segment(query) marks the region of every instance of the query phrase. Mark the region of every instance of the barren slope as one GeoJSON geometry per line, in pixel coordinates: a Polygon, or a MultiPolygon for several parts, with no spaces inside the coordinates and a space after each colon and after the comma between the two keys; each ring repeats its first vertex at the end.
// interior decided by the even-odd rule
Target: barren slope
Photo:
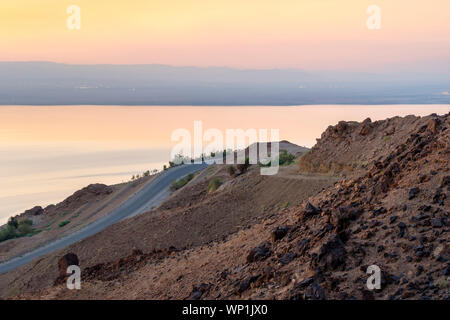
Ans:
{"type": "MultiPolygon", "coordinates": [[[[309,154],[302,158],[301,169],[309,174],[301,174],[299,179],[283,178],[283,174],[270,179],[273,189],[260,177],[249,173],[240,177],[240,183],[230,183],[213,195],[197,194],[195,204],[189,204],[187,199],[178,198],[180,206],[188,205],[185,210],[195,207],[184,220],[185,228],[193,228],[190,223],[199,202],[207,204],[204,214],[199,216],[207,221],[194,220],[203,225],[183,234],[195,241],[199,238],[205,239],[192,246],[169,248],[174,238],[167,236],[161,243],[162,250],[152,250],[148,246],[124,255],[121,259],[113,260],[84,269],[82,291],[68,291],[63,284],[37,291],[32,281],[21,285],[23,289],[28,285],[33,293],[19,296],[25,298],[82,299],[86,298],[147,299],[398,299],[449,299],[449,204],[448,199],[450,188],[450,115],[441,116],[395,118],[377,122],[367,134],[362,128],[368,124],[345,123],[329,128],[309,154]],[[212,217],[220,217],[217,221],[221,224],[227,221],[227,215],[215,216],[220,210],[239,214],[240,221],[248,221],[255,207],[265,200],[269,206],[284,193],[271,196],[276,188],[291,192],[299,200],[286,207],[272,206],[269,214],[260,211],[258,218],[246,228],[222,238],[207,237],[208,229],[213,235],[218,229],[209,222],[212,217]],[[317,174],[309,175],[313,171],[349,171],[350,175],[324,190],[310,193],[300,190],[317,179],[317,174]],[[382,269],[382,290],[368,291],[366,287],[366,267],[375,264],[382,269]],[[385,139],[385,129],[398,128],[385,139]],[[302,182],[286,188],[282,187],[294,181],[302,182]],[[246,208],[247,213],[240,215],[240,205],[246,208]],[[256,197],[254,191],[257,187],[261,197],[256,197]],[[214,202],[223,197],[223,201],[214,202]]],[[[154,222],[144,223],[147,230],[154,222]]],[[[56,258],[45,262],[56,263],[56,258]]],[[[149,230],[148,237],[156,230],[149,230]]],[[[148,243],[141,239],[138,243],[148,243]]]]}
{"type": "Polygon", "coordinates": [[[50,205],[44,208],[38,206],[24,212],[16,217],[20,220],[29,219],[33,221],[33,228],[42,231],[31,237],[24,237],[8,240],[0,243],[0,263],[13,257],[21,255],[35,248],[72,233],[78,230],[108,213],[132,196],[153,179],[153,176],[142,178],[133,182],[125,183],[109,186],[101,184],[93,184],[75,192],[75,193],[63,201],[55,205],[50,205]],[[69,223],[60,227],[59,224],[67,220],[69,223]]]}

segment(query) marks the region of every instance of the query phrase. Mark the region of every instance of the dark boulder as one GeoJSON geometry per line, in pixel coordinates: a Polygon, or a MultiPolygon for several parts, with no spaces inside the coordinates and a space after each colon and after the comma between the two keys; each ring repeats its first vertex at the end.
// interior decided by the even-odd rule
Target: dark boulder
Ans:
{"type": "Polygon", "coordinates": [[[256,281],[259,277],[259,275],[255,275],[257,276],[250,276],[243,280],[239,285],[238,292],[241,293],[245,291],[250,288],[251,284],[256,281]]]}
{"type": "Polygon", "coordinates": [[[416,197],[416,196],[420,191],[421,190],[417,187],[416,187],[409,189],[408,199],[411,200],[416,197]]]}
{"type": "Polygon", "coordinates": [[[287,226],[283,226],[285,227],[278,227],[273,230],[271,234],[272,241],[274,242],[283,238],[287,233],[289,229],[287,226]]]}
{"type": "Polygon", "coordinates": [[[345,264],[346,250],[345,252],[344,243],[338,235],[331,235],[328,239],[322,246],[318,254],[314,255],[311,261],[312,266],[321,268],[323,270],[335,270],[339,268],[342,268],[345,264]]]}
{"type": "Polygon", "coordinates": [[[247,257],[247,262],[252,262],[265,260],[267,258],[272,254],[272,252],[270,248],[270,244],[266,242],[262,242],[258,247],[253,248],[250,252],[247,257]]]}
{"type": "Polygon", "coordinates": [[[308,201],[305,206],[304,212],[304,216],[305,218],[320,214],[322,211],[322,210],[318,208],[313,205],[308,201]]]}
{"type": "Polygon", "coordinates": [[[67,275],[67,268],[72,265],[80,266],[79,265],[79,261],[77,256],[73,253],[68,253],[59,259],[58,264],[59,276],[64,279],[67,275]]]}
{"type": "Polygon", "coordinates": [[[289,263],[294,260],[297,256],[298,255],[294,252],[288,252],[288,253],[284,255],[278,260],[281,265],[285,265],[289,263]]]}

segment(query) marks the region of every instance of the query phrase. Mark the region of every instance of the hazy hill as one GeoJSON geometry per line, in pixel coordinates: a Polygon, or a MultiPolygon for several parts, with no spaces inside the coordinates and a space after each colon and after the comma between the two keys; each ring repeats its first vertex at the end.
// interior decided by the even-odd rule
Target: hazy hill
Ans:
{"type": "Polygon", "coordinates": [[[246,70],[221,67],[177,67],[165,65],[72,65],[47,62],[0,62],[0,104],[7,105],[65,105],[72,104],[169,105],[288,105],[311,104],[379,104],[450,103],[450,96],[442,94],[450,89],[450,76],[446,75],[386,74],[329,72],[325,71],[309,72],[293,69],[246,70]]]}

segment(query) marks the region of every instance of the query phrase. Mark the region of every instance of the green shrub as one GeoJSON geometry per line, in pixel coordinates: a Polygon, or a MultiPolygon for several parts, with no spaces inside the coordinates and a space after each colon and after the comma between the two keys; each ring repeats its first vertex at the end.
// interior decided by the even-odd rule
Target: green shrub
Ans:
{"type": "Polygon", "coordinates": [[[288,165],[293,163],[295,158],[295,157],[293,154],[289,153],[285,150],[283,150],[280,152],[279,159],[279,165],[288,165]]]}
{"type": "Polygon", "coordinates": [[[29,234],[33,232],[33,229],[31,225],[27,223],[23,223],[21,222],[18,227],[17,229],[20,235],[25,235],[29,234]]]}
{"type": "Polygon", "coordinates": [[[185,177],[171,183],[170,188],[171,191],[175,191],[185,186],[188,182],[192,180],[194,176],[194,174],[190,173],[185,177]]]}
{"type": "Polygon", "coordinates": [[[70,221],[68,220],[64,220],[66,221],[63,221],[58,225],[60,228],[65,226],[66,225],[70,223],[70,221]]]}
{"type": "Polygon", "coordinates": [[[0,231],[0,242],[15,238],[18,236],[17,231],[17,229],[13,227],[14,226],[8,224],[7,227],[1,230],[0,231]]]}
{"type": "Polygon", "coordinates": [[[31,237],[32,236],[40,232],[42,230],[35,230],[32,226],[33,222],[29,219],[26,219],[19,222],[16,218],[10,218],[7,225],[4,229],[0,230],[0,242],[15,238],[27,236],[31,237]]]}
{"type": "Polygon", "coordinates": [[[18,228],[18,222],[16,218],[14,217],[10,217],[10,219],[9,219],[7,224],[9,225],[7,226],[10,226],[16,229],[18,228]]]}
{"type": "Polygon", "coordinates": [[[222,184],[222,182],[218,179],[220,178],[214,177],[216,178],[212,178],[209,183],[207,189],[208,192],[213,192],[217,190],[222,184]]]}
{"type": "MultiPolygon", "coordinates": [[[[294,163],[295,157],[294,155],[290,153],[285,150],[282,150],[279,155],[278,159],[276,161],[278,160],[278,162],[280,166],[285,165],[289,165],[293,163],[294,163]]],[[[266,164],[264,164],[260,163],[260,166],[265,167],[270,167],[271,165],[271,161],[270,161],[266,164]]]]}

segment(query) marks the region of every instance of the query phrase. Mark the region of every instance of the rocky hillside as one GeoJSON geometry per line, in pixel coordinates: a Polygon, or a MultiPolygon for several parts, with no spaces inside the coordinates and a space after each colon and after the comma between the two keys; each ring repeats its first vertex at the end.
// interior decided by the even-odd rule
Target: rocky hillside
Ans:
{"type": "MultiPolygon", "coordinates": [[[[450,299],[449,202],[450,180],[450,115],[440,116],[396,118],[374,122],[367,120],[362,123],[341,122],[336,126],[328,128],[316,146],[300,160],[301,177],[309,177],[302,183],[308,183],[318,176],[317,172],[346,172],[345,176],[336,183],[314,193],[307,198],[289,207],[271,207],[271,214],[224,238],[186,248],[170,247],[154,250],[135,250],[129,255],[117,260],[91,266],[83,269],[83,290],[69,292],[62,284],[19,297],[26,298],[84,299],[99,298],[130,299],[396,299],[450,299]],[[371,265],[377,265],[382,273],[381,289],[373,291],[366,289],[367,269],[371,265]]],[[[239,198],[234,198],[235,206],[239,207],[239,198]]],[[[242,176],[243,181],[251,176],[242,176]]]]}
{"type": "Polygon", "coordinates": [[[403,118],[396,117],[385,120],[372,122],[369,117],[361,123],[355,122],[349,122],[341,121],[337,125],[328,127],[311,151],[302,158],[300,164],[301,171],[308,172],[335,172],[365,170],[369,169],[369,165],[374,161],[378,161],[389,156],[397,147],[410,143],[410,136],[415,132],[427,130],[433,133],[437,133],[436,121],[441,121],[439,117],[434,116],[419,118],[411,115],[403,118]]]}

